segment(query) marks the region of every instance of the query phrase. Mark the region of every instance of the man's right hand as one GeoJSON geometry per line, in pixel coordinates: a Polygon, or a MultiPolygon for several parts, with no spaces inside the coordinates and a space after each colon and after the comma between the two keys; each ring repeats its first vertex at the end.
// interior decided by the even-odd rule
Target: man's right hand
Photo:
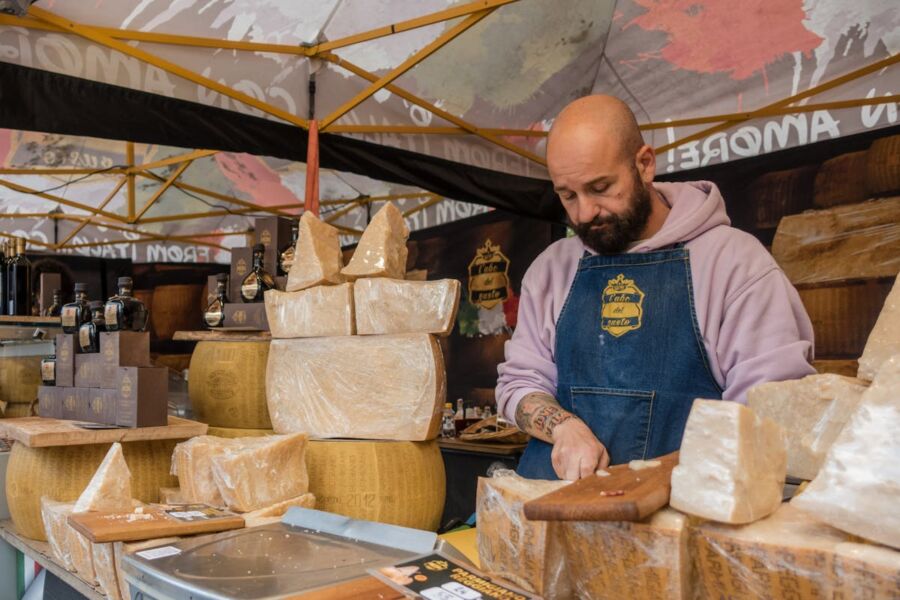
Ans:
{"type": "Polygon", "coordinates": [[[599,468],[606,468],[609,463],[609,456],[606,449],[584,422],[575,417],[559,424],[554,430],[553,435],[554,439],[551,457],[553,468],[559,478],[571,481],[586,477],[594,473],[599,468]]]}
{"type": "Polygon", "coordinates": [[[575,480],[590,475],[600,468],[605,468],[609,463],[609,454],[587,425],[576,416],[562,408],[551,395],[543,393],[533,393],[522,398],[516,410],[516,421],[520,429],[541,440],[553,444],[551,459],[554,470],[560,479],[575,480]]]}

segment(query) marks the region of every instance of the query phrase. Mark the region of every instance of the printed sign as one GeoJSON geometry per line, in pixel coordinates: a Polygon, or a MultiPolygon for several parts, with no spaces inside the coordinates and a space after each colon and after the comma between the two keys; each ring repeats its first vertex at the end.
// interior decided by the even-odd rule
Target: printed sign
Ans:
{"type": "Polygon", "coordinates": [[[510,261],[502,252],[499,245],[494,244],[488,238],[484,245],[476,251],[476,256],[468,266],[468,280],[469,300],[473,305],[487,309],[490,309],[503,302],[508,298],[509,280],[508,273],[510,261]]]}

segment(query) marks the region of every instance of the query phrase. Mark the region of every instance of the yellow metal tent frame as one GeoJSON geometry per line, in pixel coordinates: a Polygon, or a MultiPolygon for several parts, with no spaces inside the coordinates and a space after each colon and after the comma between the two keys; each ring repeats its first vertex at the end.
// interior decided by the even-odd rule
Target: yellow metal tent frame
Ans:
{"type": "MultiPolygon", "coordinates": [[[[386,133],[399,134],[473,135],[545,167],[545,160],[507,138],[546,137],[547,131],[477,127],[396,85],[397,79],[502,6],[519,0],[479,0],[313,46],[296,46],[237,41],[97,27],[74,22],[32,5],[26,18],[0,15],[0,24],[49,31],[71,33],[120,52],[302,128],[309,128],[307,120],[131,45],[129,41],[254,52],[269,52],[327,61],[369,82],[368,86],[320,121],[320,131],[350,134],[386,133]],[[332,53],[336,49],[455,19],[461,20],[386,74],[378,76],[332,53]],[[383,88],[428,111],[453,126],[363,125],[341,125],[336,121],[383,88]]],[[[120,175],[109,194],[95,207],[0,179],[1,186],[86,212],[86,215],[67,215],[62,213],[1,215],[11,218],[43,217],[77,222],[77,226],[55,245],[29,239],[33,245],[57,249],[157,241],[180,241],[227,250],[225,246],[203,241],[203,238],[250,234],[246,232],[218,232],[165,236],[139,229],[137,225],[260,212],[284,216],[303,208],[304,202],[274,206],[263,206],[180,181],[181,175],[198,159],[214,155],[217,151],[200,149],[148,163],[134,164],[134,143],[126,142],[126,167],[107,170],[104,174],[120,175]],[[172,187],[239,207],[235,209],[150,217],[144,215],[172,187]],[[71,240],[88,224],[128,233],[134,238],[76,244],[71,240]],[[159,186],[143,206],[137,209],[135,188],[137,177],[158,181],[159,186]],[[104,209],[124,186],[126,190],[127,214],[117,214],[104,209]],[[171,166],[176,166],[165,179],[151,170],[171,166]]],[[[658,154],[760,117],[892,103],[897,97],[867,98],[797,105],[802,101],[897,63],[900,55],[894,55],[753,111],[724,114],[641,125],[643,130],[712,125],[655,149],[658,154]]],[[[417,198],[423,202],[403,214],[409,216],[444,200],[439,195],[426,192],[350,199],[323,200],[320,205],[346,205],[326,218],[344,233],[358,236],[363,232],[335,224],[335,220],[353,210],[376,201],[417,198]]],[[[95,170],[72,168],[0,168],[0,175],[65,175],[94,174],[95,170]]]]}

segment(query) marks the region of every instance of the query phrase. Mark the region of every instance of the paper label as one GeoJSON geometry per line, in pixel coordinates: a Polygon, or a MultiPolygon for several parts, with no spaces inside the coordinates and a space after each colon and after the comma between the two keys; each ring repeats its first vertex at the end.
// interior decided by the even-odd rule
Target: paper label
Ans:
{"type": "Polygon", "coordinates": [[[75,327],[76,323],[76,308],[71,306],[67,306],[62,309],[61,318],[61,325],[64,327],[75,327]]]}
{"type": "Polygon", "coordinates": [[[140,557],[149,560],[155,560],[157,559],[180,554],[181,550],[173,546],[165,546],[134,553],[140,557]]]}
{"type": "Polygon", "coordinates": [[[109,303],[105,305],[104,312],[105,323],[108,329],[111,326],[117,326],[118,324],[116,305],[109,303]]]}

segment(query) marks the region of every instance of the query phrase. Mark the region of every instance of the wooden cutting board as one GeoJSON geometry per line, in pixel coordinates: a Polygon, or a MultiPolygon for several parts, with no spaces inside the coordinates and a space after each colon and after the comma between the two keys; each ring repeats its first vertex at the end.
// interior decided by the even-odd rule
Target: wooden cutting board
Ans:
{"type": "Polygon", "coordinates": [[[94,543],[122,541],[129,542],[146,540],[158,538],[218,532],[242,528],[246,525],[241,516],[204,505],[150,505],[142,507],[143,513],[94,512],[73,514],[68,517],[68,523],[94,543]]]}
{"type": "Polygon", "coordinates": [[[531,520],[556,521],[640,521],[668,504],[671,488],[671,473],[678,460],[678,451],[656,459],[660,465],[633,471],[627,464],[613,466],[606,469],[608,476],[591,475],[549,494],[526,503],[524,509],[526,517],[531,520]]]}
{"type": "Polygon", "coordinates": [[[87,429],[78,426],[76,421],[37,417],[28,417],[9,419],[0,419],[0,436],[18,441],[31,448],[65,446],[92,444],[107,444],[115,442],[127,442],[149,440],[186,439],[206,433],[208,428],[206,424],[169,415],[167,426],[135,428],[87,429]]]}

